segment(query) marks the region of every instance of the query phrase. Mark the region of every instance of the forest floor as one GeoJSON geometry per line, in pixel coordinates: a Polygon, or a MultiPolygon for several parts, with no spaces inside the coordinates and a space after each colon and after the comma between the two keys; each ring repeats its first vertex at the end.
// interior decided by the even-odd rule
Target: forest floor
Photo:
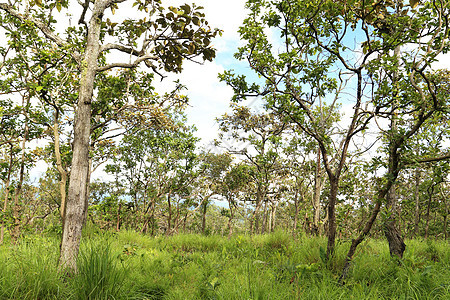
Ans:
{"type": "Polygon", "coordinates": [[[450,299],[450,254],[448,241],[406,240],[407,248],[403,260],[390,259],[387,243],[383,240],[372,239],[361,245],[344,285],[338,285],[338,280],[349,245],[348,241],[338,243],[335,257],[327,263],[324,256],[327,241],[323,238],[299,237],[295,239],[283,232],[253,236],[237,235],[229,239],[221,236],[181,235],[153,238],[133,232],[125,231],[117,233],[88,233],[84,235],[78,263],[79,274],[69,277],[61,276],[57,270],[59,239],[51,235],[36,235],[23,237],[19,245],[11,246],[8,242],[0,247],[0,299],[225,299],[229,300],[270,299],[450,299]]]}

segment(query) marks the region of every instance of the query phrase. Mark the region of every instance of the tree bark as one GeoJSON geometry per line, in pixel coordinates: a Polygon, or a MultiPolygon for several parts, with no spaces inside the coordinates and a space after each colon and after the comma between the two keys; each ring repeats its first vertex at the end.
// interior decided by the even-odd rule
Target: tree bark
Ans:
{"type": "Polygon", "coordinates": [[[77,272],[76,260],[78,255],[82,230],[85,221],[84,219],[86,215],[89,178],[90,173],[89,166],[91,103],[92,99],[100,45],[99,44],[101,24],[103,13],[109,1],[95,1],[92,16],[89,22],[89,28],[87,38],[87,43],[83,59],[81,65],[81,76],[78,100],[74,121],[73,159],[70,175],[68,193],[63,228],[59,266],[69,272],[77,272]]]}
{"type": "Polygon", "coordinates": [[[18,239],[20,235],[20,214],[21,206],[19,203],[19,198],[21,194],[24,179],[25,165],[25,156],[26,142],[28,138],[29,129],[28,122],[28,116],[25,110],[29,103],[29,99],[26,95],[26,100],[24,99],[23,103],[25,120],[23,137],[22,141],[21,150],[21,158],[19,175],[19,179],[15,190],[14,197],[14,205],[13,210],[14,224],[13,229],[11,233],[11,238],[13,243],[17,243],[18,239]]]}
{"type": "Polygon", "coordinates": [[[385,222],[384,227],[384,233],[387,240],[388,240],[390,253],[391,257],[395,257],[402,258],[406,247],[400,232],[397,227],[396,220],[398,219],[397,202],[394,186],[392,186],[387,194],[387,207],[389,216],[385,222]]]}
{"type": "Polygon", "coordinates": [[[262,220],[261,229],[260,233],[263,234],[265,233],[267,226],[268,213],[267,206],[268,201],[265,201],[264,204],[263,212],[262,216],[262,220]]]}
{"type": "Polygon", "coordinates": [[[202,205],[202,221],[201,230],[202,234],[205,234],[206,226],[206,220],[207,206],[208,202],[206,198],[204,202],[202,205]]]}
{"type": "Polygon", "coordinates": [[[168,206],[168,213],[167,224],[167,228],[166,235],[169,235],[171,232],[171,227],[172,211],[170,195],[170,192],[167,196],[168,206]]]}
{"type": "Polygon", "coordinates": [[[254,211],[250,220],[250,234],[252,235],[255,233],[253,232],[258,232],[259,224],[258,213],[263,201],[262,200],[262,193],[261,188],[258,184],[256,199],[256,206],[254,211]]]}
{"type": "Polygon", "coordinates": [[[62,222],[64,223],[65,208],[66,198],[66,187],[68,174],[66,170],[63,168],[61,155],[60,148],[59,122],[59,112],[55,108],[53,129],[54,137],[54,147],[56,162],[57,169],[60,174],[61,178],[59,184],[60,198],[61,196],[60,213],[62,222]]]}
{"type": "Polygon", "coordinates": [[[116,219],[116,231],[119,231],[121,226],[121,220],[120,216],[122,205],[122,203],[119,203],[118,208],[116,219]]]}
{"type": "Polygon", "coordinates": [[[420,214],[420,197],[419,193],[420,177],[420,171],[418,167],[416,167],[415,174],[415,189],[414,193],[415,201],[415,212],[414,231],[414,236],[417,237],[419,236],[419,232],[420,214]]]}
{"type": "Polygon", "coordinates": [[[327,259],[330,259],[334,253],[335,246],[336,230],[337,226],[336,221],[335,208],[337,197],[338,187],[338,183],[339,179],[336,177],[330,177],[330,191],[328,207],[328,229],[327,236],[328,240],[327,245],[327,259]]]}
{"type": "Polygon", "coordinates": [[[233,204],[231,199],[228,199],[230,214],[228,221],[227,228],[228,226],[228,238],[230,239],[233,233],[233,229],[232,222],[234,217],[234,213],[233,204]]]}
{"type": "Polygon", "coordinates": [[[275,232],[276,220],[277,202],[272,202],[271,200],[270,211],[270,215],[269,228],[269,232],[275,232]]]}
{"type": "Polygon", "coordinates": [[[299,204],[298,196],[298,192],[296,189],[294,197],[294,208],[295,206],[294,218],[292,230],[292,234],[294,238],[296,234],[297,223],[298,223],[299,204]]]}
{"type": "Polygon", "coordinates": [[[433,196],[434,190],[434,186],[432,186],[428,193],[428,200],[426,213],[425,220],[426,218],[425,233],[425,239],[428,239],[429,228],[430,216],[431,204],[433,196]]]}
{"type": "MultiPolygon", "coordinates": [[[[8,201],[10,184],[11,175],[13,162],[13,150],[14,148],[12,143],[10,143],[10,159],[9,163],[8,168],[7,178],[5,182],[5,186],[4,191],[5,189],[5,194],[2,212],[5,213],[7,209],[8,205],[8,201]]],[[[4,238],[5,223],[3,218],[1,222],[0,235],[0,245],[3,244],[4,238]]]]}
{"type": "Polygon", "coordinates": [[[318,236],[320,231],[319,229],[320,213],[320,196],[322,188],[323,182],[322,178],[321,159],[321,152],[320,147],[318,147],[317,154],[316,167],[315,174],[314,191],[313,195],[312,204],[314,211],[313,218],[313,222],[311,230],[314,235],[318,236]]]}

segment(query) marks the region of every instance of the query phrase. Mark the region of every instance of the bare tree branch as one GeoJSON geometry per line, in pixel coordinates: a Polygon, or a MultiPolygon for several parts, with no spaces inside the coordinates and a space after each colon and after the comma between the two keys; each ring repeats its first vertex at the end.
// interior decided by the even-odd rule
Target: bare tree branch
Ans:
{"type": "Polygon", "coordinates": [[[151,61],[149,60],[156,60],[159,58],[158,57],[150,55],[143,55],[145,56],[138,57],[134,62],[130,63],[114,63],[103,66],[97,68],[97,72],[100,72],[108,70],[115,68],[128,68],[128,69],[132,68],[136,68],[141,62],[145,61],[147,66],[153,68],[155,67],[150,63],[146,63],[151,61]]]}

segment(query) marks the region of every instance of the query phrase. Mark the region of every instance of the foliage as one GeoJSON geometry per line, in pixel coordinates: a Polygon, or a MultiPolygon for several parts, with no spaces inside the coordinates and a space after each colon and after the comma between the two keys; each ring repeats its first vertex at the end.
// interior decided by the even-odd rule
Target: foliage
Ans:
{"type": "MultiPolygon", "coordinates": [[[[383,299],[398,298],[431,299],[447,299],[450,293],[448,282],[450,274],[448,270],[449,258],[446,241],[428,243],[417,240],[408,241],[409,246],[401,263],[390,258],[386,242],[372,240],[363,244],[361,253],[356,258],[349,278],[342,287],[336,283],[339,270],[330,271],[318,257],[318,252],[327,242],[322,238],[302,238],[294,240],[287,233],[279,232],[268,235],[237,235],[229,239],[218,236],[179,235],[166,238],[145,236],[129,230],[117,233],[96,234],[82,242],[82,253],[79,263],[81,272],[68,282],[58,273],[56,264],[57,252],[54,246],[58,242],[56,238],[41,236],[26,237],[22,244],[13,247],[1,245],[0,264],[0,299],[197,299],[296,299],[305,297],[309,299],[368,299],[379,298],[383,299]],[[440,260],[433,260],[430,253],[437,255],[440,260]]],[[[339,260],[344,261],[345,253],[338,248],[337,255],[339,260]]]]}

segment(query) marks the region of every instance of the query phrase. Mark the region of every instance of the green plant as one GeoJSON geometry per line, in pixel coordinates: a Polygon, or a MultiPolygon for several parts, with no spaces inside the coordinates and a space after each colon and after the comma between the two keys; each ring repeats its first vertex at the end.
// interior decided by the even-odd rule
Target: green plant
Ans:
{"type": "Polygon", "coordinates": [[[112,253],[110,243],[106,241],[100,241],[98,242],[89,242],[82,250],[78,260],[78,273],[73,279],[74,295],[75,299],[117,299],[124,292],[123,288],[125,277],[123,266],[119,266],[112,253]]]}

